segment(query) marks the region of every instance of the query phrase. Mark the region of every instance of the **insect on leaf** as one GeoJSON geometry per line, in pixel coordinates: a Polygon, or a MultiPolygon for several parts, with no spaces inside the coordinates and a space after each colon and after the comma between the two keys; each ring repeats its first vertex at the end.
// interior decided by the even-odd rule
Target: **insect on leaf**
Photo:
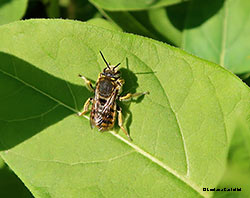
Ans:
{"type": "Polygon", "coordinates": [[[250,111],[250,90],[240,79],[220,66],[193,56],[181,50],[151,39],[98,27],[75,21],[63,20],[28,20],[5,25],[0,27],[0,149],[0,153],[5,161],[36,197],[184,197],[211,197],[210,192],[203,191],[203,187],[215,187],[219,182],[225,168],[228,148],[238,116],[249,119],[250,111]],[[106,67],[99,53],[100,49],[111,64],[121,63],[120,67],[125,80],[124,93],[149,91],[150,95],[130,103],[128,109],[124,108],[125,125],[134,141],[130,143],[122,131],[100,133],[95,129],[91,130],[88,119],[75,115],[81,110],[83,103],[92,95],[77,74],[82,74],[92,81],[97,79],[98,74],[106,67]]]}

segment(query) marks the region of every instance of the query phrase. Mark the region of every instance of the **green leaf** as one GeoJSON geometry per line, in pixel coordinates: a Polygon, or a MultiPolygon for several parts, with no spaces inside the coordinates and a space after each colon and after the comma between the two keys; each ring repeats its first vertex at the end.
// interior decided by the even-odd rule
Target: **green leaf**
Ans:
{"type": "Polygon", "coordinates": [[[225,168],[228,148],[238,116],[249,120],[250,110],[250,89],[241,80],[221,67],[188,54],[181,50],[156,41],[138,36],[102,28],[75,21],[65,20],[29,20],[10,24],[0,27],[0,134],[0,153],[3,158],[36,197],[184,197],[210,197],[211,193],[203,192],[203,187],[215,187],[219,182],[225,168]],[[91,130],[88,119],[76,115],[91,94],[78,76],[79,72],[92,80],[97,80],[98,73],[102,71],[105,65],[99,53],[101,49],[107,60],[114,64],[121,62],[121,71],[125,80],[124,93],[150,91],[149,95],[123,106],[123,113],[125,117],[125,125],[134,141],[130,143],[121,130],[101,133],[96,129],[91,130]]]}
{"type": "Polygon", "coordinates": [[[134,16],[132,12],[122,11],[118,12],[114,12],[105,10],[99,8],[99,10],[102,14],[105,17],[110,21],[118,26],[124,31],[130,33],[132,33],[160,40],[160,38],[159,36],[154,33],[156,33],[154,29],[148,24],[146,23],[150,21],[149,20],[145,20],[147,13],[147,11],[136,12],[138,17],[138,15],[143,17],[143,20],[140,20],[140,16],[138,19],[136,16],[134,16]]]}
{"type": "Polygon", "coordinates": [[[162,7],[174,4],[181,2],[183,2],[183,0],[140,0],[108,0],[104,1],[100,0],[90,0],[91,3],[98,7],[102,8],[106,10],[113,11],[126,11],[131,10],[129,11],[138,10],[143,10],[147,9],[156,8],[162,7]]]}
{"type": "Polygon", "coordinates": [[[123,29],[123,31],[140,35],[155,39],[161,41],[166,42],[173,45],[180,46],[182,37],[182,31],[184,27],[184,22],[183,18],[185,18],[185,12],[187,8],[188,3],[181,3],[183,4],[178,4],[164,8],[153,9],[140,11],[110,11],[102,9],[97,7],[102,14],[110,21],[114,23],[118,26],[123,29]]]}
{"type": "Polygon", "coordinates": [[[104,28],[115,31],[122,31],[122,29],[120,27],[113,23],[102,18],[94,18],[87,21],[87,23],[91,25],[93,25],[104,28]]]}
{"type": "Polygon", "coordinates": [[[27,6],[27,0],[1,0],[0,3],[0,25],[5,24],[18,20],[22,18],[26,10],[27,6]]]}
{"type": "Polygon", "coordinates": [[[124,32],[132,33],[144,36],[165,42],[170,42],[159,33],[154,27],[149,18],[149,11],[138,11],[134,12],[120,11],[109,11],[98,8],[100,12],[105,17],[111,22],[115,24],[121,28],[124,32]]]}
{"type": "Polygon", "coordinates": [[[250,2],[246,0],[237,1],[233,0],[218,0],[202,2],[198,0],[191,2],[190,10],[188,12],[186,28],[183,40],[183,48],[196,55],[219,64],[229,69],[235,73],[242,73],[250,71],[250,59],[249,54],[250,48],[248,44],[250,41],[250,2]]]}
{"type": "Polygon", "coordinates": [[[149,19],[151,23],[158,32],[173,44],[177,46],[181,46],[182,40],[182,32],[184,27],[184,23],[186,16],[187,6],[189,5],[187,1],[184,3],[178,4],[164,8],[162,8],[152,9],[148,10],[149,19]]]}

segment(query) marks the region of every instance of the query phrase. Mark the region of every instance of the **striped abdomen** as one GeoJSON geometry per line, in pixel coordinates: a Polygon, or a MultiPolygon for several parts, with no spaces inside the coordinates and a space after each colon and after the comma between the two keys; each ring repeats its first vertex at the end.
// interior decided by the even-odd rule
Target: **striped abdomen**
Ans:
{"type": "Polygon", "coordinates": [[[115,101],[112,101],[112,103],[108,103],[111,101],[104,99],[98,98],[95,98],[93,104],[90,117],[91,127],[96,126],[100,131],[104,131],[112,128],[114,125],[116,117],[116,105],[115,101]]]}

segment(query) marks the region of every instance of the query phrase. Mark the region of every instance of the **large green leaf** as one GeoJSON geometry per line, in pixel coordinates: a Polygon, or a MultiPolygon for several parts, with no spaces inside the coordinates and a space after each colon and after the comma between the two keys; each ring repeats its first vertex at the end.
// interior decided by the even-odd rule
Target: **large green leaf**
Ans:
{"type": "Polygon", "coordinates": [[[174,4],[184,1],[182,0],[135,0],[104,0],[106,1],[100,0],[88,0],[96,6],[102,8],[106,10],[114,11],[118,11],[137,10],[141,10],[153,8],[157,8],[174,4]]]}
{"type": "Polygon", "coordinates": [[[170,6],[164,8],[160,8],[152,9],[148,10],[149,20],[156,30],[168,40],[172,43],[177,46],[181,46],[182,40],[182,32],[184,27],[186,15],[187,8],[189,4],[187,2],[183,3],[170,6]]]}
{"type": "Polygon", "coordinates": [[[99,10],[102,14],[105,17],[113,23],[122,28],[124,32],[132,33],[160,40],[160,35],[157,35],[157,33],[152,27],[149,23],[149,20],[144,20],[148,18],[147,13],[148,15],[147,11],[134,12],[120,11],[114,11],[116,12],[104,10],[100,8],[99,9],[99,10]],[[138,15],[132,15],[136,13],[138,15]],[[139,19],[142,18],[142,20],[139,19]]]}
{"type": "Polygon", "coordinates": [[[184,20],[186,13],[188,2],[177,4],[163,8],[158,8],[146,10],[138,11],[110,11],[97,7],[97,8],[103,16],[123,29],[124,32],[133,33],[151,38],[161,41],[166,42],[173,45],[181,46],[182,35],[182,31],[184,27],[184,20]]]}
{"type": "Polygon", "coordinates": [[[26,10],[28,0],[1,0],[0,3],[0,25],[4,24],[21,19],[23,16],[26,10]]]}
{"type": "Polygon", "coordinates": [[[226,1],[222,0],[204,1],[194,0],[191,4],[188,14],[186,28],[183,40],[183,48],[196,55],[224,66],[232,71],[236,73],[250,72],[250,59],[249,54],[250,48],[249,44],[250,40],[250,2],[247,0],[239,0],[241,1],[229,0],[226,1]]]}
{"type": "Polygon", "coordinates": [[[101,18],[94,18],[87,21],[87,23],[91,25],[93,25],[107,29],[115,31],[122,31],[122,29],[120,27],[113,23],[105,19],[101,18]]]}
{"type": "Polygon", "coordinates": [[[215,187],[222,176],[226,161],[229,144],[238,116],[249,120],[250,110],[250,89],[235,76],[218,65],[197,58],[171,46],[149,39],[116,31],[109,30],[75,21],[63,20],[30,20],[10,24],[0,27],[0,101],[0,154],[36,197],[184,197],[208,197],[212,195],[208,192],[203,192],[203,187],[215,187]],[[90,128],[88,119],[76,115],[86,100],[91,94],[78,76],[79,72],[94,81],[105,66],[99,54],[100,49],[109,61],[114,64],[121,62],[121,70],[125,80],[124,93],[130,91],[151,91],[149,95],[123,106],[123,112],[126,116],[125,125],[134,141],[130,143],[122,131],[101,133],[90,128]]]}

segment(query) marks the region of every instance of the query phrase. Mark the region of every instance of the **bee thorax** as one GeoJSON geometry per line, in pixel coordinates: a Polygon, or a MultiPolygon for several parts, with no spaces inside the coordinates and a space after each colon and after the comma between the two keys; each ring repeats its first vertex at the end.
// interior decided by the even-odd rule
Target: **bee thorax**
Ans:
{"type": "Polygon", "coordinates": [[[111,95],[114,88],[114,84],[109,80],[108,79],[104,79],[99,82],[98,90],[100,95],[104,97],[107,97],[111,95]]]}

